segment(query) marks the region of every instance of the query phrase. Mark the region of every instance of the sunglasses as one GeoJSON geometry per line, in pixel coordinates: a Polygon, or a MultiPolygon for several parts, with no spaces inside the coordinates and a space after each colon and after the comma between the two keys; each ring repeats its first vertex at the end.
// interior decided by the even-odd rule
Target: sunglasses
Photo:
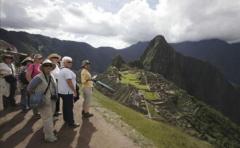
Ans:
{"type": "Polygon", "coordinates": [[[9,59],[13,60],[13,57],[5,57],[5,59],[9,59]]]}
{"type": "Polygon", "coordinates": [[[49,59],[59,59],[59,57],[52,57],[49,59]]]}
{"type": "Polygon", "coordinates": [[[72,61],[68,61],[67,63],[72,63],[72,61]]]}
{"type": "Polygon", "coordinates": [[[45,64],[42,66],[47,67],[54,67],[50,64],[45,64]]]}

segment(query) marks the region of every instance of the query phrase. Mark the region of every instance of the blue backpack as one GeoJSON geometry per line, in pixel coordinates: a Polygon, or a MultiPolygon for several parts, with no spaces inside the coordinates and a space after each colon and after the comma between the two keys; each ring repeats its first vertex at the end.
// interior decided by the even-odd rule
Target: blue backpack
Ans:
{"type": "Polygon", "coordinates": [[[30,107],[34,108],[40,106],[44,104],[44,96],[45,96],[50,85],[51,79],[50,77],[50,81],[49,79],[47,87],[44,92],[45,93],[41,92],[35,92],[34,94],[30,95],[30,107]]]}

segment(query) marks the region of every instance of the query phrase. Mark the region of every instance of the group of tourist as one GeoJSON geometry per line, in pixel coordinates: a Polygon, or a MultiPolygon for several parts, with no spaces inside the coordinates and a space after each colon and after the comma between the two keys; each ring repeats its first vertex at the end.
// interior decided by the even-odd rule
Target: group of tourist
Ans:
{"type": "MultiPolygon", "coordinates": [[[[79,97],[79,91],[78,85],[76,79],[76,75],[72,69],[73,63],[73,58],[66,56],[61,59],[61,56],[55,53],[48,56],[45,60],[41,54],[36,54],[32,57],[27,57],[21,62],[21,66],[18,71],[18,73],[14,65],[14,56],[9,54],[4,54],[2,57],[2,63],[0,63],[0,74],[1,78],[5,80],[9,85],[9,94],[8,96],[3,95],[2,100],[4,109],[12,108],[16,106],[15,93],[17,88],[17,84],[19,84],[21,92],[21,100],[20,104],[23,112],[33,111],[33,116],[37,118],[41,118],[43,122],[43,127],[44,137],[45,141],[49,142],[53,142],[57,141],[57,137],[54,131],[54,118],[62,114],[60,111],[60,97],[62,101],[62,106],[63,118],[65,125],[71,128],[79,127],[79,124],[74,120],[74,116],[73,109],[74,103],[79,97]],[[40,98],[41,102],[36,104],[33,103],[34,97],[36,98],[40,98]]],[[[81,80],[83,96],[84,100],[82,110],[82,118],[89,118],[93,116],[89,109],[90,107],[91,98],[93,87],[93,81],[90,72],[90,67],[91,63],[87,60],[83,60],[81,67],[81,80]]]]}

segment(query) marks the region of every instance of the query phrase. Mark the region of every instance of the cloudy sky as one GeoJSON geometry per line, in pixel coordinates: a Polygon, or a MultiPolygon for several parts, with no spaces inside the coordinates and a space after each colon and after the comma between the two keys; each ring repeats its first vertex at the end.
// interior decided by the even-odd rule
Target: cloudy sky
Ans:
{"type": "Polygon", "coordinates": [[[41,34],[66,40],[72,40],[86,42],[95,47],[104,46],[111,46],[117,48],[123,48],[139,41],[146,41],[150,40],[155,36],[159,34],[164,35],[168,42],[179,42],[189,40],[197,40],[213,38],[218,38],[229,42],[240,41],[240,0],[86,0],[1,0],[0,8],[1,27],[11,30],[18,30],[41,34]]]}

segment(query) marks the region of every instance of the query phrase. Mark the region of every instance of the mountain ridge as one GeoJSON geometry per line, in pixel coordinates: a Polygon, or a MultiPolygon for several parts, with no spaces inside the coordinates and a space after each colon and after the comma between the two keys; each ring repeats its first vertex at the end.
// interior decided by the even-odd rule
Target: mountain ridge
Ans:
{"type": "Polygon", "coordinates": [[[199,59],[203,61],[206,61],[217,67],[231,83],[240,84],[240,69],[236,67],[240,64],[240,43],[232,43],[230,44],[224,41],[217,39],[212,39],[210,40],[204,40],[197,42],[192,42],[172,43],[171,45],[175,50],[183,54],[184,55],[193,57],[199,59]]]}
{"type": "MultiPolygon", "coordinates": [[[[46,48],[50,51],[44,51],[46,55],[51,52],[56,52],[60,54],[64,51],[64,54],[68,55],[66,49],[60,49],[63,48],[68,48],[68,46],[61,47],[58,51],[59,46],[63,44],[67,44],[78,45],[76,50],[76,47],[69,47],[75,51],[73,52],[77,52],[80,50],[84,50],[76,54],[70,55],[74,57],[78,57],[81,61],[83,56],[86,56],[87,53],[95,55],[93,56],[87,56],[94,64],[98,64],[98,66],[93,66],[97,73],[102,72],[110,65],[112,60],[115,56],[120,55],[128,62],[138,60],[143,53],[150,41],[141,41],[134,44],[126,48],[120,49],[122,50],[117,50],[111,47],[103,47],[95,48],[89,44],[82,42],[62,40],[55,38],[48,37],[41,35],[34,35],[24,32],[7,31],[3,29],[0,29],[0,38],[14,45],[22,51],[30,53],[35,52],[42,52],[37,49],[42,49],[46,48]],[[51,44],[55,43],[60,45],[58,45],[47,47],[40,46],[40,44],[45,44],[48,40],[51,44]],[[32,42],[31,38],[35,38],[32,42]],[[105,57],[104,59],[100,57],[105,57]],[[87,50],[86,52],[85,47],[87,50]]],[[[218,39],[205,39],[207,40],[193,41],[189,41],[177,43],[170,43],[171,46],[177,51],[184,55],[199,59],[210,63],[214,66],[218,68],[224,75],[227,80],[234,84],[240,85],[240,69],[237,67],[240,63],[240,43],[236,42],[230,44],[222,40],[218,39]]],[[[75,69],[80,68],[75,65],[80,64],[77,60],[77,64],[73,65],[75,69]]],[[[48,44],[44,46],[49,46],[48,44]]]]}
{"type": "MultiPolygon", "coordinates": [[[[78,59],[74,61],[74,69],[78,69],[81,68],[77,65],[81,65],[81,61],[85,59],[86,58],[93,62],[93,68],[97,73],[102,72],[106,69],[109,64],[111,64],[112,58],[113,58],[118,55],[124,55],[126,61],[131,60],[136,60],[138,57],[131,53],[136,53],[132,50],[139,50],[136,48],[134,48],[134,45],[130,46],[131,48],[130,53],[131,54],[128,54],[128,48],[126,48],[122,50],[117,50],[111,47],[103,47],[95,48],[87,43],[81,42],[61,40],[54,38],[48,37],[41,35],[34,35],[24,32],[7,31],[3,29],[0,29],[0,39],[2,39],[16,46],[17,47],[19,52],[25,52],[30,54],[35,53],[42,53],[45,57],[49,54],[54,52],[59,54],[63,56],[70,56],[74,59],[78,59]],[[128,57],[127,55],[128,55],[132,55],[128,57]]],[[[137,46],[139,43],[134,44],[137,46]]]]}

